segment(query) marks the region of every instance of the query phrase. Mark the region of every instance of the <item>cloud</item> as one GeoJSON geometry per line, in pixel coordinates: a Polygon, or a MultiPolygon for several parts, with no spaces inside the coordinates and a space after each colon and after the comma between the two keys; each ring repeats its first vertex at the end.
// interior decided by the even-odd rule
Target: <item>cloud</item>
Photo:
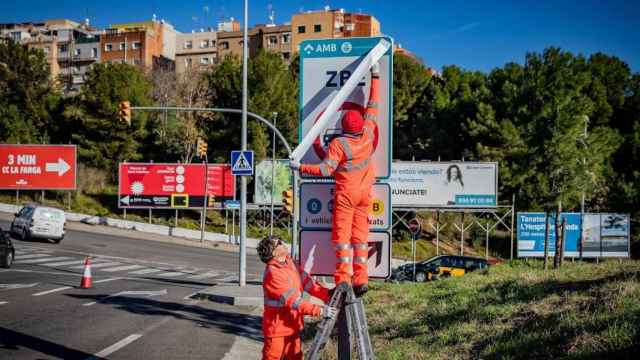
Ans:
{"type": "Polygon", "coordinates": [[[469,23],[457,28],[450,33],[456,34],[466,32],[471,30],[479,26],[480,26],[481,23],[479,22],[472,22],[474,23],[469,23]]]}

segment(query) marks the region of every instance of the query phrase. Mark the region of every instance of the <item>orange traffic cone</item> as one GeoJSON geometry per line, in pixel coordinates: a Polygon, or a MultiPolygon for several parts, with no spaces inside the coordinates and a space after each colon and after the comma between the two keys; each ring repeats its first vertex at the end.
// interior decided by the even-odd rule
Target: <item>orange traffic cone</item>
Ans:
{"type": "Polygon", "coordinates": [[[80,288],[85,289],[91,288],[92,284],[91,265],[90,257],[86,257],[85,261],[84,266],[83,274],[80,286],[80,288]]]}

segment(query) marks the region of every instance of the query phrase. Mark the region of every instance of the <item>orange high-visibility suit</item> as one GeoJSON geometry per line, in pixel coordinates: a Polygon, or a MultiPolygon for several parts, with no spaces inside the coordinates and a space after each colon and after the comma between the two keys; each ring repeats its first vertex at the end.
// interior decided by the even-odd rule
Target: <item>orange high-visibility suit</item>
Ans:
{"type": "Polygon", "coordinates": [[[320,316],[322,307],[301,299],[303,291],[326,302],[329,300],[329,293],[327,289],[317,284],[306,272],[298,270],[292,258],[288,255],[284,264],[272,259],[267,264],[263,279],[264,304],[263,325],[264,344],[263,349],[263,360],[302,359],[303,355],[300,338],[300,333],[304,326],[303,315],[320,316]]]}
{"type": "Polygon", "coordinates": [[[368,215],[372,200],[371,195],[372,186],[375,181],[375,169],[371,157],[375,149],[375,135],[377,124],[379,93],[379,74],[372,74],[369,99],[364,115],[364,123],[361,135],[344,134],[330,142],[327,156],[320,165],[300,164],[300,172],[316,176],[334,176],[336,184],[334,198],[333,213],[332,240],[336,254],[337,261],[334,276],[335,283],[350,282],[355,286],[366,285],[368,281],[367,261],[368,257],[368,246],[367,242],[369,229],[368,220],[368,215]]]}

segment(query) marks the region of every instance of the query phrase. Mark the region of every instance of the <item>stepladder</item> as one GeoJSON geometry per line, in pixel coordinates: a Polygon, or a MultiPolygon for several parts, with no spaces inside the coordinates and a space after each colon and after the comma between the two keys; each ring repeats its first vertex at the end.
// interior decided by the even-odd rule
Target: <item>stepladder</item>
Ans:
{"type": "Polygon", "coordinates": [[[352,351],[352,339],[355,346],[357,355],[360,360],[371,360],[375,359],[371,342],[368,330],[367,320],[362,299],[355,296],[353,289],[349,284],[343,283],[336,287],[328,305],[338,308],[339,313],[336,318],[325,318],[320,321],[315,338],[305,357],[306,359],[315,360],[319,360],[335,326],[338,322],[338,360],[350,360],[352,351]]]}

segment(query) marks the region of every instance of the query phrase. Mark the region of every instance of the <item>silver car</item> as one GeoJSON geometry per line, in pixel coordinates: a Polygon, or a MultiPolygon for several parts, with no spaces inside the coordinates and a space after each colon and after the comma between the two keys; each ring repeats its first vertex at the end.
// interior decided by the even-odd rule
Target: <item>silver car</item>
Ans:
{"type": "Polygon", "coordinates": [[[64,211],[55,208],[42,206],[35,204],[28,204],[22,208],[19,212],[15,214],[15,218],[11,224],[10,232],[19,239],[26,240],[32,238],[52,239],[55,243],[59,243],[64,238],[65,232],[65,223],[66,219],[64,211]]]}

